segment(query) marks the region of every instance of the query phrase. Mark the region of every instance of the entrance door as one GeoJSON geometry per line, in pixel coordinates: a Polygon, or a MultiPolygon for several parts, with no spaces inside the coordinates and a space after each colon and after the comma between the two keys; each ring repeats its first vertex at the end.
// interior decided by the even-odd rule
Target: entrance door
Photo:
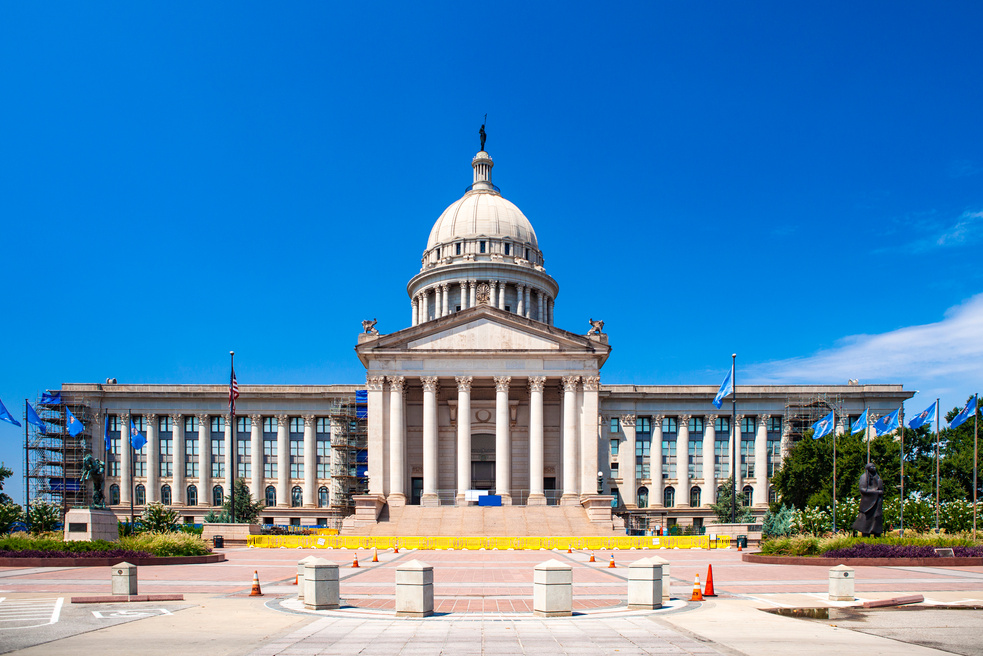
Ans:
{"type": "Polygon", "coordinates": [[[473,490],[495,490],[495,436],[487,434],[472,435],[471,466],[471,486],[473,490]]]}
{"type": "Polygon", "coordinates": [[[410,505],[420,505],[422,496],[423,484],[423,477],[411,477],[411,492],[410,505]]]}
{"type": "Polygon", "coordinates": [[[544,490],[547,500],[547,505],[557,505],[562,492],[556,489],[556,477],[544,477],[544,490]]]}

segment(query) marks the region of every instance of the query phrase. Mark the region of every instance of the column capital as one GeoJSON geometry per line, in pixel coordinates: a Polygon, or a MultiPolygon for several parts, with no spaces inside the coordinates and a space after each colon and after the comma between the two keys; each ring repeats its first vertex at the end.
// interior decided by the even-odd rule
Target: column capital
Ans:
{"type": "Polygon", "coordinates": [[[281,426],[286,425],[289,419],[288,415],[284,414],[277,414],[276,417],[278,424],[278,428],[281,426]]]}
{"type": "Polygon", "coordinates": [[[438,377],[434,376],[427,377],[420,377],[425,392],[437,392],[439,386],[438,377]]]}
{"type": "Polygon", "coordinates": [[[738,422],[742,422],[746,415],[741,414],[737,414],[736,417],[736,421],[738,422]]]}
{"type": "Polygon", "coordinates": [[[657,414],[652,417],[653,423],[656,426],[661,430],[662,423],[666,416],[667,415],[661,414],[657,414]]]}
{"type": "Polygon", "coordinates": [[[509,390],[511,380],[511,376],[501,376],[499,377],[494,377],[497,392],[508,392],[509,390]]]}
{"type": "Polygon", "coordinates": [[[759,426],[766,428],[769,420],[772,416],[769,414],[759,414],[758,417],[758,422],[759,426]]]}
{"type": "Polygon", "coordinates": [[[547,378],[544,376],[533,376],[528,379],[528,385],[531,392],[543,392],[547,378]]]}
{"type": "Polygon", "coordinates": [[[568,392],[576,392],[580,378],[580,376],[572,375],[574,376],[565,376],[561,378],[561,382],[565,391],[568,392]]]}
{"type": "Polygon", "coordinates": [[[468,284],[471,289],[476,289],[477,287],[477,281],[475,280],[470,280],[469,279],[468,284]]]}
{"type": "Polygon", "coordinates": [[[440,283],[440,287],[443,293],[447,293],[449,289],[449,284],[451,283],[440,283]]]}
{"type": "Polygon", "coordinates": [[[688,427],[688,423],[692,416],[687,414],[682,414],[678,415],[678,420],[680,425],[687,424],[687,429],[688,427]]]}
{"type": "Polygon", "coordinates": [[[457,388],[459,392],[470,392],[472,384],[473,377],[469,376],[460,376],[455,378],[457,384],[457,388]]]}
{"type": "Polygon", "coordinates": [[[705,416],[705,420],[709,426],[715,424],[716,420],[718,417],[718,415],[712,414],[705,416]]]}
{"type": "Polygon", "coordinates": [[[405,376],[390,376],[386,377],[388,382],[390,386],[390,390],[394,392],[403,393],[405,388],[405,376]]]}
{"type": "Polygon", "coordinates": [[[172,413],[174,414],[170,414],[170,417],[175,426],[176,425],[182,420],[183,416],[181,413],[172,413]]]}
{"type": "Polygon", "coordinates": [[[210,415],[207,413],[198,413],[196,416],[201,424],[208,424],[210,415]]]}
{"type": "Polygon", "coordinates": [[[385,376],[367,376],[366,379],[367,391],[382,391],[385,381],[385,376]]]}
{"type": "Polygon", "coordinates": [[[620,421],[622,426],[626,426],[633,427],[636,425],[636,414],[626,414],[620,416],[620,421]]]}
{"type": "MultiPolygon", "coordinates": [[[[127,411],[117,411],[117,415],[122,421],[126,425],[127,429],[129,428],[128,424],[131,414],[127,411]]],[[[180,415],[177,416],[180,418],[180,415]]]]}
{"type": "Polygon", "coordinates": [[[148,425],[153,422],[154,422],[158,419],[158,415],[155,413],[149,413],[145,415],[146,420],[147,418],[148,425]]]}
{"type": "Polygon", "coordinates": [[[599,387],[600,376],[587,376],[583,378],[584,391],[597,391],[599,387]]]}
{"type": "Polygon", "coordinates": [[[307,414],[309,415],[303,415],[304,422],[305,424],[305,428],[313,427],[315,424],[315,420],[317,418],[313,415],[307,414]]]}
{"type": "Polygon", "coordinates": [[[261,414],[250,414],[249,416],[251,420],[252,425],[254,426],[258,424],[261,425],[263,418],[261,414]]]}

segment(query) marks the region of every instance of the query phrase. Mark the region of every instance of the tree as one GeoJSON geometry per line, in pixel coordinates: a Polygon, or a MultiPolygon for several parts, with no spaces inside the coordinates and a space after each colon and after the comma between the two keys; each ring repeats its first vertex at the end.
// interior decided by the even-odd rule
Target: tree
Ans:
{"type": "MultiPolygon", "coordinates": [[[[721,482],[718,487],[717,502],[711,505],[711,508],[717,517],[718,523],[730,523],[731,519],[733,477],[729,477],[726,481],[721,482]]],[[[735,521],[738,523],[745,523],[753,521],[753,514],[750,508],[743,504],[743,495],[738,492],[738,502],[736,508],[736,517],[735,521]]]]}
{"type": "Polygon", "coordinates": [[[162,533],[173,532],[177,529],[178,512],[158,502],[153,502],[147,505],[140,519],[143,530],[149,532],[162,533]]]}
{"type": "Polygon", "coordinates": [[[4,463],[0,462],[0,504],[13,504],[12,498],[7,494],[2,492],[5,479],[13,475],[13,472],[10,468],[6,467],[4,463]]]}
{"type": "Polygon", "coordinates": [[[227,514],[231,515],[232,508],[231,504],[233,497],[235,500],[235,515],[236,523],[248,524],[256,523],[260,513],[265,507],[262,503],[253,501],[244,479],[235,479],[233,487],[233,495],[228,496],[223,505],[223,515],[227,514]]]}
{"type": "Polygon", "coordinates": [[[30,532],[35,535],[54,530],[57,524],[62,521],[62,510],[60,506],[42,501],[35,501],[30,506],[26,519],[30,532]]]}
{"type": "Polygon", "coordinates": [[[23,511],[20,505],[9,503],[0,503],[0,535],[4,535],[10,532],[16,522],[20,521],[23,517],[23,511]]]}

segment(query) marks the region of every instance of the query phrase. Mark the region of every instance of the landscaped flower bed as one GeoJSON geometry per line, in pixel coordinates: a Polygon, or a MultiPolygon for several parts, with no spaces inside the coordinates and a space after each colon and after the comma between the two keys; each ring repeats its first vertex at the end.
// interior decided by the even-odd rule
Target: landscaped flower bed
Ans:
{"type": "MultiPolygon", "coordinates": [[[[910,545],[866,543],[858,543],[846,548],[834,549],[822,553],[821,557],[842,559],[853,558],[936,558],[940,555],[934,550],[938,547],[927,545],[910,545]]],[[[952,546],[953,557],[983,557],[983,547],[952,546]]]]}
{"type": "Polygon", "coordinates": [[[199,536],[183,533],[146,533],[121,538],[118,543],[101,540],[87,541],[63,541],[59,534],[48,534],[36,537],[21,533],[0,538],[0,557],[15,558],[110,558],[129,559],[158,557],[193,556],[203,556],[211,553],[211,549],[199,536]]]}
{"type": "Polygon", "coordinates": [[[771,556],[844,558],[937,558],[935,548],[952,548],[955,557],[983,557],[983,544],[973,540],[970,534],[938,534],[924,533],[920,534],[906,533],[904,538],[889,535],[878,538],[852,537],[848,535],[827,536],[803,535],[766,539],[761,544],[761,554],[771,556]]]}

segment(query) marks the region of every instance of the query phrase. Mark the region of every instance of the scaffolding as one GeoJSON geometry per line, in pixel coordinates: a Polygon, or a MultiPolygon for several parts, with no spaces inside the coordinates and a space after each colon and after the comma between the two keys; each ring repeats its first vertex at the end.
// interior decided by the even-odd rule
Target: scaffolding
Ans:
{"type": "Polygon", "coordinates": [[[806,432],[812,430],[815,423],[833,411],[837,422],[841,422],[845,416],[842,411],[842,398],[838,395],[823,394],[804,399],[800,397],[786,399],[783,423],[784,432],[783,442],[787,441],[788,448],[804,437],[806,432]]]}
{"type": "Polygon", "coordinates": [[[58,505],[65,511],[73,507],[84,507],[91,504],[91,494],[87,485],[80,479],[84,456],[91,452],[93,429],[93,416],[85,401],[65,403],[59,393],[44,394],[33,404],[40,418],[46,425],[46,433],[32,424],[28,424],[26,451],[26,498],[29,504],[41,501],[58,505]],[[83,431],[73,437],[68,431],[68,411],[84,426],[83,431]]]}
{"type": "Polygon", "coordinates": [[[363,391],[354,396],[333,401],[329,413],[331,424],[331,461],[332,487],[330,497],[331,508],[354,511],[354,495],[367,493],[368,488],[367,467],[367,412],[366,397],[363,391]]]}

